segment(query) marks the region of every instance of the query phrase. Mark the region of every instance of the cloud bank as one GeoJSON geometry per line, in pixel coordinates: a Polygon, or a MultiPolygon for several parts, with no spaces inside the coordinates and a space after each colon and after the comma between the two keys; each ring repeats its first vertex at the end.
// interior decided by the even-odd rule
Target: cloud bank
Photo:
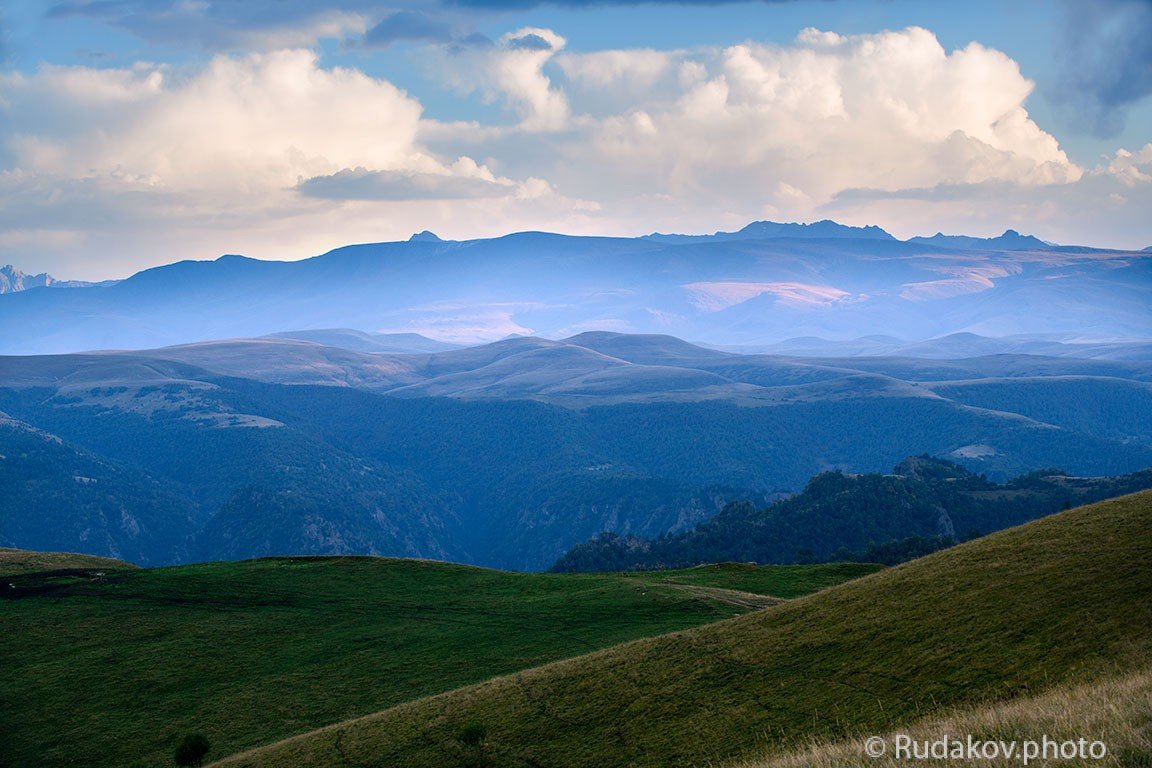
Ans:
{"type": "MultiPolygon", "coordinates": [[[[424,48],[425,63],[457,97],[492,104],[484,122],[441,122],[426,117],[419,96],[355,68],[326,66],[307,48],[215,56],[189,69],[144,63],[125,68],[43,66],[34,73],[0,73],[0,227],[0,258],[18,263],[29,243],[42,243],[35,262],[70,277],[109,277],[81,267],[77,253],[107,262],[112,247],[127,269],[163,260],[241,251],[260,256],[301,257],[343,242],[399,238],[425,228],[456,238],[535,229],[611,234],[738,228],[753,218],[814,219],[831,215],[853,224],[879,223],[905,236],[944,229],[994,235],[1013,225],[1056,240],[1087,226],[1085,210],[1117,218],[1123,237],[1144,236],[1132,212],[1147,204],[1152,183],[1152,148],[1121,150],[1091,169],[1075,164],[1026,110],[1034,86],[1009,56],[976,43],[949,52],[928,29],[916,28],[848,36],[809,28],[786,46],[750,42],[712,49],[570,51],[565,37],[551,29],[525,26],[490,41],[450,41],[424,48]]],[[[393,14],[391,26],[364,27],[382,45],[392,38],[448,32],[393,14]]],[[[697,293],[719,302],[728,288],[697,293]]]]}

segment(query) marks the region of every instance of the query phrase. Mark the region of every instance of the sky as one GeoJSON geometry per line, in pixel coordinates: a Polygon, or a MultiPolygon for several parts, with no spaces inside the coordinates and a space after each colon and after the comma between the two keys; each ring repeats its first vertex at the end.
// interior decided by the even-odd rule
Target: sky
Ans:
{"type": "Polygon", "coordinates": [[[769,2],[585,0],[6,0],[0,10],[0,263],[72,279],[115,279],[154,265],[235,253],[266,259],[299,259],[348,243],[403,239],[425,229],[454,240],[526,230],[630,236],[656,231],[698,233],[736,229],[756,219],[878,224],[899,237],[943,233],[993,236],[1011,228],[1059,243],[1138,249],[1152,244],[1152,0],[967,0],[778,0],[769,2]]]}

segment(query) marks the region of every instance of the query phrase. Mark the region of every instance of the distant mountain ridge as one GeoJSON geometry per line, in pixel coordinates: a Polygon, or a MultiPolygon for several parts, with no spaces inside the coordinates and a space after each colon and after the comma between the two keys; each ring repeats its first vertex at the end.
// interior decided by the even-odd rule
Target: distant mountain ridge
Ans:
{"type": "Polygon", "coordinates": [[[1030,235],[1022,235],[1013,229],[1008,229],[1000,236],[993,238],[982,238],[966,236],[951,236],[940,233],[930,237],[912,237],[907,242],[970,250],[1041,250],[1053,247],[1053,245],[1030,235]]]}
{"type": "MultiPolygon", "coordinates": [[[[29,274],[23,272],[12,265],[5,265],[0,268],[0,294],[14,293],[38,287],[76,288],[89,287],[100,284],[89,282],[70,280],[59,280],[47,273],[29,274]]],[[[108,281],[102,284],[110,284],[115,281],[108,281]]]]}
{"type": "Polygon", "coordinates": [[[954,359],[1003,354],[1021,354],[1093,359],[1130,360],[1152,360],[1152,340],[1117,341],[1113,340],[1054,339],[1041,335],[1024,335],[995,338],[967,332],[961,332],[923,341],[913,341],[887,336],[868,336],[845,340],[831,340],[813,337],[788,339],[774,344],[755,347],[735,347],[730,351],[809,357],[905,356],[926,359],[954,359]]]}
{"type": "Polygon", "coordinates": [[[99,349],[144,349],[223,338],[255,338],[294,329],[362,329],[417,334],[455,344],[478,344],[513,335],[565,338],[586,330],[669,334],[714,345],[766,345],[797,337],[848,338],[873,335],[929,339],[961,332],[983,335],[1070,334],[1119,339],[1152,339],[1152,313],[1147,312],[1147,287],[1152,281],[1152,257],[1145,253],[1073,247],[1018,249],[1025,236],[994,238],[977,247],[899,241],[877,227],[849,227],[828,221],[805,225],[756,222],[737,232],[706,236],[588,237],[525,232],[489,239],[450,242],[422,232],[409,241],[346,246],[302,261],[263,261],[230,254],[213,261],[186,261],[149,269],[101,290],[17,292],[0,297],[0,354],[37,354],[99,349]]]}
{"type": "Polygon", "coordinates": [[[298,340],[365,353],[389,353],[404,354],[441,352],[460,348],[460,346],[438,341],[419,334],[411,333],[374,333],[348,329],[316,329],[310,330],[287,331],[270,334],[262,338],[277,339],[298,340]]]}
{"type": "Polygon", "coordinates": [[[768,221],[756,221],[735,232],[727,232],[719,231],[710,235],[695,235],[655,233],[645,236],[645,239],[668,243],[679,243],[709,241],[730,241],[750,239],[796,238],[803,239],[850,239],[897,240],[892,235],[880,227],[872,225],[861,227],[843,225],[831,220],[822,220],[811,223],[780,223],[768,221]]]}

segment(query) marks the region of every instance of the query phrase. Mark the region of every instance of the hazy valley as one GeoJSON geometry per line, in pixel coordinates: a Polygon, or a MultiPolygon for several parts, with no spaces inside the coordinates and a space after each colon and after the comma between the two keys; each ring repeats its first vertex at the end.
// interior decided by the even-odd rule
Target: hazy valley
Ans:
{"type": "Polygon", "coordinates": [[[6,358],[0,375],[1,471],[9,478],[2,545],[91,552],[151,564],[282,554],[368,554],[429,557],[518,569],[545,569],[567,549],[603,531],[649,537],[691,528],[737,500],[763,506],[823,471],[880,472],[913,455],[939,455],[999,481],[1048,467],[1076,475],[1119,475],[1152,466],[1152,365],[1134,344],[1112,359],[1011,354],[949,360],[902,357],[821,358],[738,354],[692,345],[672,337],[590,332],[559,341],[523,337],[465,349],[419,353],[367,353],[283,338],[211,342],[148,351],[6,358]]]}

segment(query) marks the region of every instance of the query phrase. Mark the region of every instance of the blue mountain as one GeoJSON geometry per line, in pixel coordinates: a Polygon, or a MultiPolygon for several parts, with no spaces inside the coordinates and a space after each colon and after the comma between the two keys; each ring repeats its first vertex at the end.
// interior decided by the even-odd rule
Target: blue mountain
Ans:
{"type": "Polygon", "coordinates": [[[1031,235],[1022,235],[1013,229],[1008,229],[1000,236],[993,238],[979,238],[967,236],[952,236],[939,233],[931,237],[912,237],[907,242],[924,244],[948,248],[971,250],[990,250],[994,251],[1015,250],[1039,250],[1051,248],[1053,246],[1031,235]]]}
{"type": "MultiPolygon", "coordinates": [[[[1010,232],[974,248],[897,240],[876,227],[848,227],[828,221],[807,225],[756,222],[736,233],[678,239],[586,237],[527,231],[489,239],[446,241],[424,233],[409,241],[354,245],[298,261],[262,261],[231,254],[212,261],[185,261],[146,270],[113,285],[67,290],[32,290],[0,295],[0,354],[58,353],[97,349],[138,349],[224,338],[254,338],[296,329],[357,329],[375,334],[417,334],[446,343],[475,344],[520,334],[560,338],[591,330],[668,334],[714,345],[763,346],[802,336],[836,340],[885,335],[912,342],[964,332],[983,335],[1050,334],[1086,339],[1152,338],[1146,288],[1152,281],[1152,255],[1064,246],[1021,261],[1018,246],[1036,240],[1010,232]]],[[[356,349],[410,343],[414,339],[393,336],[339,341],[356,349]]]]}
{"type": "Polygon", "coordinates": [[[807,239],[847,239],[896,240],[893,236],[878,226],[858,227],[843,225],[829,219],[811,223],[780,223],[768,221],[753,222],[736,232],[727,232],[719,231],[711,235],[694,235],[654,233],[644,238],[663,243],[713,242],[756,239],[798,238],[807,239]]]}

